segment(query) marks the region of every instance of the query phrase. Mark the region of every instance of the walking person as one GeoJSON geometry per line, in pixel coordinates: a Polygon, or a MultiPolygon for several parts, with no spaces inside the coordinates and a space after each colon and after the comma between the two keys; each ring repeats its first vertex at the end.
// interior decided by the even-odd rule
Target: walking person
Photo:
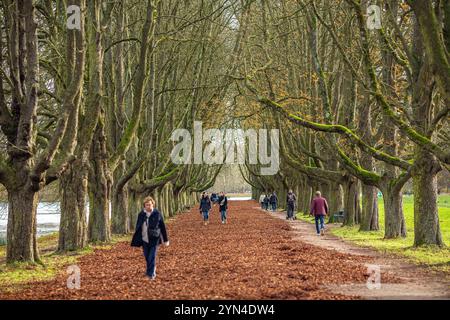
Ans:
{"type": "Polygon", "coordinates": [[[264,201],[265,195],[263,192],[260,196],[259,200],[261,207],[261,209],[264,209],[264,201]]]}
{"type": "Polygon", "coordinates": [[[318,236],[322,235],[323,237],[325,228],[324,225],[324,216],[328,214],[328,206],[327,202],[325,198],[321,196],[321,192],[320,191],[316,191],[315,196],[311,203],[310,212],[311,215],[314,215],[317,234],[318,236]],[[319,221],[320,223],[320,228],[319,225],[319,221]]]}
{"type": "Polygon", "coordinates": [[[211,202],[209,197],[207,193],[206,192],[202,192],[202,197],[200,201],[200,205],[199,209],[201,213],[203,216],[204,225],[207,225],[209,221],[209,212],[212,206],[211,207],[211,202]]]}
{"type": "Polygon", "coordinates": [[[266,210],[267,212],[269,205],[269,198],[267,194],[265,194],[263,202],[264,206],[264,210],[266,210]]]}
{"type": "Polygon", "coordinates": [[[138,215],[135,231],[132,239],[131,246],[138,247],[143,247],[143,252],[146,263],[146,276],[153,280],[156,278],[156,257],[159,245],[163,243],[168,246],[169,242],[163,216],[155,207],[155,200],[151,197],[146,197],[143,202],[143,210],[138,215]]]}
{"type": "Polygon", "coordinates": [[[286,198],[286,202],[287,214],[286,219],[291,220],[293,220],[296,202],[296,196],[293,192],[291,188],[288,193],[286,198]]]}
{"type": "Polygon", "coordinates": [[[224,192],[221,192],[218,198],[219,207],[222,224],[226,224],[227,222],[227,198],[224,192]]]}
{"type": "Polygon", "coordinates": [[[270,202],[271,207],[272,211],[276,212],[277,206],[278,199],[276,195],[275,190],[271,195],[269,200],[270,202]]]}

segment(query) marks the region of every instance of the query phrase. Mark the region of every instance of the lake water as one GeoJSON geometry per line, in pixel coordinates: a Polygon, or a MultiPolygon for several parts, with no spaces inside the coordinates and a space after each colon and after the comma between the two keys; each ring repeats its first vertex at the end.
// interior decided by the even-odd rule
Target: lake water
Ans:
{"type": "MultiPolygon", "coordinates": [[[[37,213],[37,232],[38,236],[51,233],[58,231],[59,227],[60,219],[60,202],[42,202],[38,204],[37,213]]],[[[0,238],[5,238],[6,234],[8,205],[7,203],[0,203],[0,238]]]]}

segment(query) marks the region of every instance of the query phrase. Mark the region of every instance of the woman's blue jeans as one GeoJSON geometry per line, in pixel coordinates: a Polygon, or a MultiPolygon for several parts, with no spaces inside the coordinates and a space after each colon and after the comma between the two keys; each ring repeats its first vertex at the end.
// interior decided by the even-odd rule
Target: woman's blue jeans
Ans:
{"type": "Polygon", "coordinates": [[[224,221],[227,219],[226,212],[226,210],[222,210],[220,211],[221,213],[221,220],[224,221]]]}
{"type": "Polygon", "coordinates": [[[151,277],[155,277],[156,275],[156,259],[157,249],[158,245],[149,245],[148,243],[144,242],[143,243],[143,251],[146,262],[146,272],[147,276],[151,277]]]}

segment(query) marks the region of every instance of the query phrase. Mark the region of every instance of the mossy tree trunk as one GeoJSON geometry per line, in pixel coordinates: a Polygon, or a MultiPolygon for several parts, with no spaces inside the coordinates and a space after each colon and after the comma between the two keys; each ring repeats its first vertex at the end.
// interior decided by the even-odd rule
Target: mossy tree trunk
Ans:
{"type": "Polygon", "coordinates": [[[90,210],[89,214],[88,237],[90,242],[108,242],[111,240],[110,219],[110,208],[112,177],[108,167],[106,145],[106,141],[104,133],[104,128],[102,123],[104,118],[100,117],[94,136],[94,140],[91,149],[91,170],[89,174],[89,200],[90,210]]]}
{"type": "Polygon", "coordinates": [[[414,246],[433,245],[443,246],[443,241],[440,228],[437,201],[437,173],[440,169],[440,165],[432,154],[418,147],[413,173],[414,207],[414,246]]]}
{"type": "Polygon", "coordinates": [[[60,180],[61,204],[60,203],[61,214],[59,232],[58,251],[71,251],[84,248],[87,244],[87,208],[86,208],[88,192],[88,167],[87,163],[83,163],[83,159],[76,159],[70,166],[61,177],[60,180]]]}
{"type": "Polygon", "coordinates": [[[38,199],[38,193],[31,188],[28,183],[23,185],[18,185],[13,188],[8,188],[8,213],[7,236],[7,247],[6,262],[11,262],[22,261],[35,262],[40,260],[39,253],[37,246],[36,231],[36,218],[38,199]]]}

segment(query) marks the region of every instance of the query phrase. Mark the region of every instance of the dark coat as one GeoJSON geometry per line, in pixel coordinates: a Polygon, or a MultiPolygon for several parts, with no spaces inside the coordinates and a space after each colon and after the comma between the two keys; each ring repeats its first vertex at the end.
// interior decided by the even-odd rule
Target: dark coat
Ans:
{"type": "Polygon", "coordinates": [[[227,197],[225,196],[219,196],[218,200],[219,206],[220,211],[227,210],[227,197]],[[222,200],[224,200],[224,204],[222,205],[221,206],[222,200]]]}
{"type": "MultiPolygon", "coordinates": [[[[152,212],[149,218],[148,225],[148,229],[154,229],[159,228],[161,236],[159,238],[155,238],[148,236],[149,241],[149,245],[152,246],[158,245],[168,241],[168,237],[166,228],[162,214],[155,208],[152,212]]],[[[143,209],[138,215],[135,231],[131,242],[131,246],[139,247],[143,245],[142,234],[142,227],[144,222],[146,218],[146,214],[143,209]]]]}
{"type": "Polygon", "coordinates": [[[270,203],[277,203],[278,201],[278,199],[276,195],[274,194],[273,193],[270,197],[270,203]]]}
{"type": "Polygon", "coordinates": [[[293,208],[295,207],[296,197],[294,193],[288,193],[286,197],[286,203],[288,207],[293,208]]]}
{"type": "Polygon", "coordinates": [[[201,212],[205,212],[210,210],[211,208],[211,202],[209,197],[202,197],[200,201],[200,206],[199,208],[201,212]]]}

